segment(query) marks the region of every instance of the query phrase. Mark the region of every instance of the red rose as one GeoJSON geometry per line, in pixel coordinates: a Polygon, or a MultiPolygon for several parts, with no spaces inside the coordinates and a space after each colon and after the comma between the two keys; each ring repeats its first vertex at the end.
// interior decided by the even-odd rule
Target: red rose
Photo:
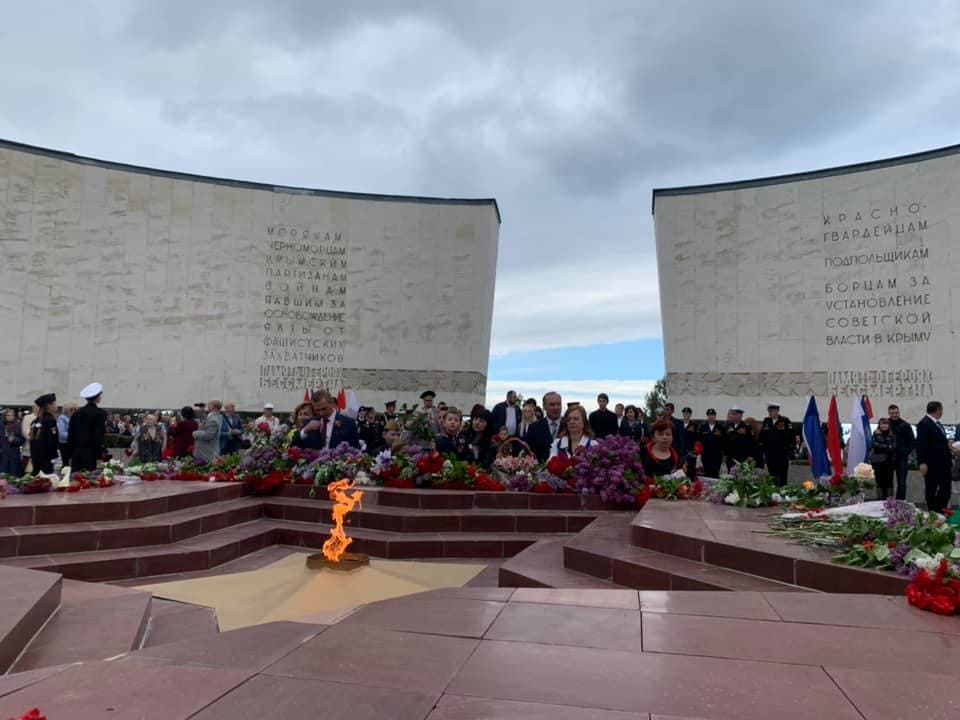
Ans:
{"type": "Polygon", "coordinates": [[[635,499],[638,509],[643,507],[649,500],[652,494],[651,490],[649,486],[645,487],[636,495],[635,499]]]}
{"type": "Polygon", "coordinates": [[[292,447],[287,450],[287,456],[295,461],[299,461],[303,457],[303,453],[301,449],[296,447],[292,447]]]}
{"type": "Polygon", "coordinates": [[[46,716],[41,714],[38,708],[33,708],[19,718],[19,720],[47,720],[46,716]]]}
{"type": "Polygon", "coordinates": [[[571,465],[572,461],[568,458],[557,455],[550,459],[547,464],[547,471],[558,477],[562,477],[567,470],[571,465]]]}
{"type": "Polygon", "coordinates": [[[442,456],[437,452],[432,452],[422,456],[418,460],[416,465],[418,470],[421,474],[435,474],[441,472],[443,468],[444,460],[442,456]]]}
{"type": "Polygon", "coordinates": [[[409,478],[394,477],[389,479],[384,483],[385,487],[400,489],[415,489],[415,484],[413,480],[409,478]]]}
{"type": "Polygon", "coordinates": [[[257,424],[257,429],[264,433],[271,433],[271,428],[270,424],[265,421],[257,424]]]}
{"type": "Polygon", "coordinates": [[[704,488],[704,484],[703,480],[698,479],[692,484],[691,488],[691,492],[694,497],[699,497],[702,495],[704,488]]]}
{"type": "Polygon", "coordinates": [[[697,456],[702,455],[703,451],[703,447],[702,442],[698,441],[697,440],[694,444],[694,452],[697,456]]]}
{"type": "Polygon", "coordinates": [[[534,493],[549,494],[554,494],[555,492],[554,488],[548,483],[544,482],[539,482],[534,488],[534,493]]]}
{"type": "Polygon", "coordinates": [[[956,610],[954,602],[952,598],[944,596],[935,596],[929,603],[929,609],[937,614],[948,615],[953,615],[956,610]]]}

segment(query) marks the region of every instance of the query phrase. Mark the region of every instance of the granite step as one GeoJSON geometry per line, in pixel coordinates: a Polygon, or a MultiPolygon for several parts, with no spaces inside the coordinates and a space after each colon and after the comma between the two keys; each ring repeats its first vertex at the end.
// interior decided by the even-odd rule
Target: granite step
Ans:
{"type": "MultiPolygon", "coordinates": [[[[588,496],[572,494],[551,494],[508,492],[470,491],[433,489],[427,490],[414,490],[371,487],[364,489],[366,493],[364,500],[368,506],[376,505],[426,510],[506,509],[521,510],[533,510],[592,511],[618,509],[623,508],[604,504],[597,495],[588,496]]],[[[325,500],[319,493],[311,497],[312,486],[302,485],[285,485],[278,490],[277,496],[306,499],[325,500]]]]}
{"type": "Polygon", "coordinates": [[[0,566],[0,634],[0,674],[6,673],[56,611],[61,602],[62,580],[59,574],[48,572],[39,572],[29,569],[0,566]]]}
{"type": "Polygon", "coordinates": [[[260,499],[244,497],[230,500],[224,500],[136,519],[48,525],[34,525],[0,528],[0,557],[47,555],[169,544],[262,517],[264,510],[260,499]]]}
{"type": "Polygon", "coordinates": [[[215,610],[208,607],[158,598],[153,598],[148,626],[141,648],[148,648],[188,640],[200,640],[218,635],[220,631],[215,610]]]}
{"type": "Polygon", "coordinates": [[[53,492],[36,495],[9,495],[0,506],[0,528],[34,525],[52,525],[137,519],[212,503],[240,498],[246,494],[246,486],[242,483],[213,483],[163,480],[127,486],[116,486],[104,489],[93,488],[76,493],[53,492]]]}
{"type": "Polygon", "coordinates": [[[140,648],[150,615],[151,593],[99,584],[63,580],[61,606],[29,645],[13,666],[10,672],[21,672],[79,661],[105,659],[140,648]]]}
{"type": "Polygon", "coordinates": [[[803,592],[807,589],[758,576],[714,566],[676,556],[607,541],[594,540],[565,545],[563,567],[632,588],[644,590],[758,591],[763,592],[803,592]]]}
{"type": "MultiPolygon", "coordinates": [[[[19,567],[58,572],[68,578],[89,581],[108,581],[206,570],[274,544],[320,549],[329,536],[330,525],[261,518],[169,544],[71,553],[25,556],[1,559],[0,563],[19,567]]],[[[355,540],[349,549],[376,557],[395,559],[426,558],[496,558],[511,557],[541,538],[543,534],[511,533],[423,533],[414,535],[350,527],[348,534],[355,540]]]]}
{"type": "MultiPolygon", "coordinates": [[[[394,532],[415,533],[457,532],[478,533],[482,532],[561,533],[576,533],[591,523],[598,515],[597,511],[574,510],[490,508],[426,509],[368,503],[366,492],[361,508],[349,514],[352,527],[394,532]]],[[[305,501],[302,497],[271,496],[262,499],[265,516],[292,521],[330,523],[333,504],[330,500],[305,501]]]]}
{"type": "Polygon", "coordinates": [[[537,542],[503,563],[499,569],[498,583],[500,587],[525,588],[583,589],[589,588],[616,589],[622,587],[610,581],[563,568],[563,555],[564,539],[550,539],[537,542]]]}

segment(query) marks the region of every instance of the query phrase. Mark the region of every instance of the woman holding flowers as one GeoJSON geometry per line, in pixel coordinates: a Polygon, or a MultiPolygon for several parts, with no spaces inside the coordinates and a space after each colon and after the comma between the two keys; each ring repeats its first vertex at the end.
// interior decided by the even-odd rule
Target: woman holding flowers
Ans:
{"type": "Polygon", "coordinates": [[[287,446],[297,446],[297,442],[301,440],[300,432],[313,415],[313,410],[311,402],[303,402],[296,406],[291,416],[291,427],[286,436],[286,442],[287,446]]]}
{"type": "Polygon", "coordinates": [[[893,477],[897,460],[897,449],[896,436],[893,431],[890,420],[882,417],[878,422],[878,426],[873,435],[870,456],[870,463],[874,468],[878,499],[883,500],[891,496],[893,484],[893,477]]]}
{"type": "Polygon", "coordinates": [[[593,434],[590,428],[586,411],[580,404],[568,408],[564,416],[563,421],[565,428],[551,447],[550,458],[559,456],[568,457],[581,454],[594,443],[593,434]]]}
{"type": "Polygon", "coordinates": [[[668,420],[659,420],[650,427],[654,439],[641,448],[642,464],[645,475],[649,477],[666,476],[677,470],[682,468],[679,456],[673,445],[674,425],[668,420]]]}

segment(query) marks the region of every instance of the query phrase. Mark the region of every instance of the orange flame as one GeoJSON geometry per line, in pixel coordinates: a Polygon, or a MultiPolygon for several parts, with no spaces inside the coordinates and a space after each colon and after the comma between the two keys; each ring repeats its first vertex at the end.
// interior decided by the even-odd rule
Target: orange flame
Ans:
{"type": "Polygon", "coordinates": [[[358,490],[350,494],[346,492],[354,487],[353,482],[347,478],[330,483],[327,487],[330,499],[336,503],[332,511],[332,515],[335,525],[331,530],[331,537],[324,543],[322,550],[324,557],[333,562],[339,562],[348,547],[352,542],[352,538],[347,537],[343,528],[345,516],[358,506],[363,495],[363,491],[358,490]]]}

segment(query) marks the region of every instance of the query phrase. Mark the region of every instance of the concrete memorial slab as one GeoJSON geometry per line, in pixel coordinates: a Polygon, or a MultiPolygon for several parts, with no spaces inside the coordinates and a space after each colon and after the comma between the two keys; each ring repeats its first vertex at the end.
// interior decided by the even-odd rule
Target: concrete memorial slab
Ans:
{"type": "Polygon", "coordinates": [[[256,410],[266,401],[291,410],[308,388],[352,388],[367,403],[416,402],[424,388],[435,389],[446,402],[466,407],[484,399],[500,218],[495,200],[465,200],[359,194],[285,187],[169,172],[102,161],[0,140],[0,387],[0,403],[27,403],[41,393],[55,391],[62,400],[79,399],[80,389],[96,378],[106,382],[105,405],[116,407],[164,407],[215,398],[234,400],[241,410],[256,410]]]}
{"type": "Polygon", "coordinates": [[[780,400],[784,415],[801,418],[809,395],[838,395],[844,418],[852,397],[867,394],[877,410],[898,403],[905,418],[920,419],[930,398],[943,401],[946,421],[960,420],[957,362],[960,352],[958,297],[960,269],[956,248],[960,238],[960,145],[908,156],[812,172],[731,183],[654,190],[653,196],[668,390],[672,400],[701,412],[740,403],[754,417],[764,417],[767,400],[780,400]]]}

